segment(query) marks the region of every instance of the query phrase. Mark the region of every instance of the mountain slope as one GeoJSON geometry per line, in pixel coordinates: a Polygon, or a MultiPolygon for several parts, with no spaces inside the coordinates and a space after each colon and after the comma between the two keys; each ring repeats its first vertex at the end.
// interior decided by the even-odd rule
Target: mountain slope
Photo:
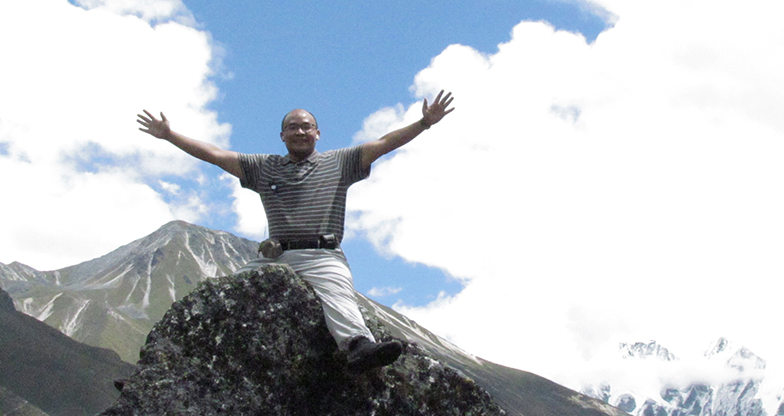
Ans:
{"type": "Polygon", "coordinates": [[[37,407],[31,404],[27,401],[21,398],[14,393],[0,386],[0,414],[7,416],[49,416],[37,407]]]}
{"type": "Polygon", "coordinates": [[[115,351],[88,346],[73,340],[51,327],[29,316],[15,310],[8,294],[0,289],[0,414],[39,415],[43,412],[53,416],[94,414],[112,404],[119,395],[112,383],[116,379],[130,376],[135,367],[122,361],[115,351]]]}
{"type": "Polygon", "coordinates": [[[46,323],[78,341],[116,350],[126,362],[135,362],[138,358],[138,351],[153,324],[159,320],[172,303],[188,293],[203,279],[230,274],[256,256],[257,243],[223,232],[215,231],[174,220],[150,235],[135,241],[99,258],[59,270],[40,272],[18,263],[0,266],[0,284],[12,295],[19,310],[46,323]]]}

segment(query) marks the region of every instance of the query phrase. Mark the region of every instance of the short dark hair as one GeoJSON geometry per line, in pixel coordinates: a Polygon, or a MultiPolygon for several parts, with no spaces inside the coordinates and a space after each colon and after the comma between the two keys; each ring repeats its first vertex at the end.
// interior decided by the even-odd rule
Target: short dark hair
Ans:
{"type": "MultiPolygon", "coordinates": [[[[287,117],[295,110],[292,110],[286,114],[282,120],[281,125],[281,131],[285,130],[285,125],[287,117]]],[[[313,119],[316,128],[318,128],[318,123],[315,117],[311,112],[307,110],[302,110],[308,112],[313,119]]]]}

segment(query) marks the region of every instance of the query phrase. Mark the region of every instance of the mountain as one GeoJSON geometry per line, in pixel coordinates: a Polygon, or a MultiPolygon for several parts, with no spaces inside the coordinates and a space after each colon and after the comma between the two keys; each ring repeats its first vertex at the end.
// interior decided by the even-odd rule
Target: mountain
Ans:
{"type": "Polygon", "coordinates": [[[619,347],[619,351],[622,358],[627,359],[631,358],[646,359],[653,357],[663,361],[674,361],[676,358],[674,354],[662,346],[655,342],[651,342],[647,344],[638,342],[639,343],[630,344],[622,343],[619,347]]]}
{"type": "Polygon", "coordinates": [[[617,409],[527,373],[504,379],[498,377],[500,367],[471,356],[420,327],[413,327],[398,314],[377,314],[379,306],[371,303],[371,309],[360,308],[369,327],[378,340],[401,339],[405,351],[393,365],[361,374],[347,371],[345,353],[340,351],[327,329],[319,302],[314,293],[287,265],[266,265],[252,272],[205,281],[194,292],[175,304],[151,332],[142,351],[138,370],[124,386],[119,401],[101,415],[108,416],[172,413],[208,415],[227,414],[245,415],[268,414],[293,416],[320,415],[407,415],[430,416],[453,415],[502,415],[575,416],[622,415],[617,409]],[[498,390],[503,383],[508,390],[517,390],[517,397],[505,396],[501,409],[498,390]],[[460,370],[451,366],[444,357],[451,357],[452,362],[464,361],[460,370]],[[482,379],[470,377],[461,369],[482,375],[482,379]],[[496,384],[486,382],[497,377],[496,384]]]}
{"type": "MultiPolygon", "coordinates": [[[[181,222],[173,222],[166,225],[154,233],[97,259],[57,271],[41,272],[20,264],[0,265],[0,285],[8,290],[18,308],[85,342],[113,348],[127,361],[135,362],[148,334],[171,306],[195,288],[199,280],[206,280],[205,285],[218,279],[207,278],[228,275],[256,256],[257,243],[220,232],[181,222]]],[[[500,366],[469,354],[426,330],[404,316],[359,295],[360,304],[390,336],[402,339],[432,359],[433,365],[445,366],[470,379],[489,393],[508,415],[563,416],[619,415],[623,413],[603,402],[571,390],[531,373],[500,366]]],[[[130,394],[133,386],[124,388],[123,394],[130,394]]]]}
{"type": "MultiPolygon", "coordinates": [[[[623,385],[604,382],[582,389],[583,393],[611,404],[635,416],[784,416],[784,403],[781,392],[775,395],[766,394],[763,387],[765,372],[765,361],[743,346],[736,346],[723,337],[711,344],[698,364],[700,368],[712,370],[699,378],[692,374],[687,375],[692,379],[703,379],[696,382],[683,383],[660,375],[658,395],[652,396],[623,385]],[[773,411],[766,411],[763,399],[767,402],[767,408],[773,411]]],[[[655,341],[647,343],[619,344],[619,356],[631,364],[647,360],[662,367],[679,361],[677,357],[655,341]]],[[[630,371],[641,368],[630,365],[630,371]]]]}
{"type": "Polygon", "coordinates": [[[47,325],[29,316],[15,310],[10,296],[0,288],[0,415],[47,415],[55,416],[95,414],[112,404],[120,396],[113,384],[113,380],[130,376],[136,367],[122,361],[116,352],[79,343],[47,325]]]}
{"type": "Polygon", "coordinates": [[[117,351],[126,362],[137,362],[139,349],[154,323],[160,319],[172,303],[188,293],[203,279],[227,275],[256,257],[258,243],[223,232],[211,230],[175,220],[165,225],[150,235],[135,241],[99,258],[59,270],[42,272],[19,263],[7,265],[0,264],[0,286],[11,294],[19,310],[44,322],[80,342],[117,351]]]}

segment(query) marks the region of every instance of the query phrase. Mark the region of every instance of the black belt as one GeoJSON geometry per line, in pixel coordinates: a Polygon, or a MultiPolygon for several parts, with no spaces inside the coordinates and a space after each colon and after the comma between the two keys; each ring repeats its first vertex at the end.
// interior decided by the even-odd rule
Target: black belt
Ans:
{"type": "Polygon", "coordinates": [[[336,249],[340,246],[334,235],[330,234],[316,238],[296,240],[286,241],[282,241],[280,242],[282,250],[322,249],[336,249]]]}

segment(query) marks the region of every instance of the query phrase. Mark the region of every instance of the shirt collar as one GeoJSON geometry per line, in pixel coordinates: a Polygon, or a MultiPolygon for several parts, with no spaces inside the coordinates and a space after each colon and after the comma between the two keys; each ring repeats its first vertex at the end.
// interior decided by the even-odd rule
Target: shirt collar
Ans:
{"type": "MultiPolygon", "coordinates": [[[[320,156],[319,152],[315,150],[314,150],[308,158],[298,163],[307,162],[311,164],[316,164],[320,156]]],[[[293,163],[295,163],[290,159],[288,153],[283,159],[283,164],[285,165],[293,163]]]]}

